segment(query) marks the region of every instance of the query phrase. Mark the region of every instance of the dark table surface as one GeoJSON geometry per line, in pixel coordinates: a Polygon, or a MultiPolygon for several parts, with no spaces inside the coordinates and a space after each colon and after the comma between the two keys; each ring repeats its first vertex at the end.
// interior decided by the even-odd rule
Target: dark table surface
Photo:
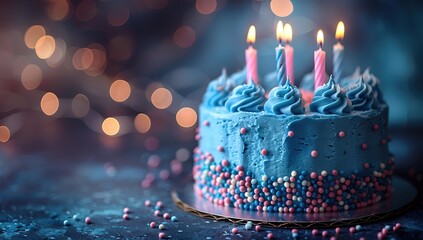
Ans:
{"type": "MultiPolygon", "coordinates": [[[[262,227],[263,231],[245,230],[243,225],[238,225],[223,221],[214,221],[186,213],[173,204],[170,194],[171,190],[191,181],[192,158],[185,160],[188,149],[190,154],[195,142],[175,142],[163,140],[157,150],[146,151],[136,136],[131,135],[120,138],[112,138],[91,134],[86,134],[82,131],[72,137],[58,138],[54,141],[43,141],[38,148],[11,143],[2,146],[0,157],[0,239],[80,239],[87,238],[110,239],[155,239],[163,231],[169,239],[266,239],[268,232],[272,232],[277,239],[292,238],[291,230],[262,227]],[[174,222],[154,215],[154,208],[144,206],[145,200],[150,200],[153,204],[157,201],[162,201],[164,206],[160,211],[177,217],[178,221],[174,222]],[[165,223],[166,230],[148,227],[152,220],[158,224],[165,223]],[[130,208],[129,220],[122,219],[124,207],[130,208]],[[160,164],[156,167],[152,166],[158,161],[151,161],[151,155],[157,155],[160,159],[160,164]],[[143,179],[153,179],[151,186],[142,186],[143,179]],[[92,224],[84,224],[85,217],[92,218],[92,224]],[[235,227],[239,228],[239,234],[235,235],[230,232],[235,227]],[[167,172],[171,173],[169,179],[163,179],[167,172]],[[178,174],[178,165],[183,166],[182,172],[178,174]],[[64,226],[65,219],[69,222],[70,226],[64,226]],[[74,215],[78,216],[77,220],[72,219],[74,215]],[[21,149],[31,149],[26,152],[21,149]]],[[[338,239],[359,239],[363,237],[370,239],[377,239],[377,233],[386,225],[392,226],[398,222],[402,224],[401,229],[395,233],[391,231],[386,239],[423,239],[423,204],[420,196],[411,210],[402,215],[385,221],[362,225],[362,229],[355,234],[348,234],[348,227],[343,227],[338,239]]],[[[399,131],[390,148],[397,156],[398,174],[408,179],[422,192],[421,155],[419,134],[399,131]]],[[[322,239],[320,235],[316,237],[311,235],[311,229],[299,229],[299,239],[322,239]]],[[[329,231],[330,236],[334,236],[334,229],[321,229],[329,231]]]]}

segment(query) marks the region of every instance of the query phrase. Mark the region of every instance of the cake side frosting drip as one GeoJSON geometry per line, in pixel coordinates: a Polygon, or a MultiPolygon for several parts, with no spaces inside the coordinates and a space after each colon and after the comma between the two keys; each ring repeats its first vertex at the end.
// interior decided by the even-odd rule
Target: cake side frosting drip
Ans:
{"type": "Polygon", "coordinates": [[[253,83],[249,84],[246,84],[238,86],[233,90],[232,95],[230,95],[225,105],[228,111],[233,112],[258,112],[263,110],[263,105],[266,100],[264,96],[264,89],[260,86],[253,83]]]}
{"type": "Polygon", "coordinates": [[[229,82],[227,77],[226,70],[222,70],[222,72],[221,77],[220,75],[218,79],[212,81],[208,86],[203,99],[203,103],[207,106],[209,107],[213,107],[224,106],[232,89],[233,88],[231,83],[229,82]]]}
{"type": "Polygon", "coordinates": [[[342,114],[351,112],[351,105],[347,98],[346,98],[345,94],[341,89],[339,85],[335,83],[332,76],[327,83],[320,87],[315,90],[315,94],[312,102],[310,105],[310,111],[317,112],[324,114],[342,114]]]}
{"type": "Polygon", "coordinates": [[[272,113],[277,115],[282,114],[292,115],[297,114],[304,114],[304,107],[302,102],[301,93],[297,87],[291,85],[287,80],[283,86],[278,86],[272,89],[269,94],[269,98],[264,106],[264,110],[269,113],[272,113]]]}
{"type": "Polygon", "coordinates": [[[373,108],[374,108],[375,103],[375,99],[372,87],[361,78],[360,78],[359,82],[354,86],[349,89],[346,94],[347,98],[351,100],[352,108],[354,110],[369,110],[373,108]]]}

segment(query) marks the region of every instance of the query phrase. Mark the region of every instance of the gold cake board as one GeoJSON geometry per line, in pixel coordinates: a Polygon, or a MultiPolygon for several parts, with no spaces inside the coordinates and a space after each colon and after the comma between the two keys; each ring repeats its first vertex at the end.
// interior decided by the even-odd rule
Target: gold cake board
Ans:
{"type": "Polygon", "coordinates": [[[417,195],[417,190],[411,183],[399,177],[393,176],[393,190],[390,198],[370,206],[364,208],[334,212],[316,213],[289,213],[263,212],[243,210],[231,207],[219,206],[208,201],[195,194],[193,188],[193,182],[189,182],[182,188],[172,191],[171,195],[174,202],[178,207],[187,212],[198,216],[210,219],[227,221],[239,224],[244,224],[251,220],[255,224],[266,225],[279,228],[318,228],[365,224],[376,221],[379,221],[399,215],[410,209],[417,195]]]}

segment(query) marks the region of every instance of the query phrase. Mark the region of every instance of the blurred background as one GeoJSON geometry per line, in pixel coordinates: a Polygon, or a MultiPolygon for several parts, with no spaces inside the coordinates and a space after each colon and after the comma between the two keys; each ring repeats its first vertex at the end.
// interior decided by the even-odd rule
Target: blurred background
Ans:
{"type": "MultiPolygon", "coordinates": [[[[325,34],[324,48],[327,52],[326,67],[328,74],[332,71],[332,47],[335,42],[335,31],[338,21],[342,20],[346,27],[344,43],[345,51],[346,73],[350,74],[358,65],[363,70],[368,67],[381,81],[381,88],[390,107],[390,125],[393,132],[420,133],[423,113],[420,109],[423,102],[422,94],[423,28],[423,5],[422,1],[376,0],[315,1],[283,0],[185,0],[181,1],[161,0],[124,0],[120,1],[102,0],[56,0],[30,1],[1,1],[0,15],[0,149],[3,155],[56,151],[63,157],[82,152],[102,151],[109,152],[131,148],[153,152],[166,145],[184,149],[185,155],[195,146],[194,138],[197,121],[197,109],[208,82],[217,77],[224,67],[231,73],[244,68],[247,30],[251,24],[257,25],[256,47],[258,51],[259,71],[262,76],[274,70],[275,28],[278,19],[291,24],[293,29],[292,45],[295,49],[295,74],[297,82],[313,69],[313,52],[316,48],[316,31],[321,28],[325,34]]],[[[396,152],[409,152],[409,144],[398,144],[396,152]]]]}

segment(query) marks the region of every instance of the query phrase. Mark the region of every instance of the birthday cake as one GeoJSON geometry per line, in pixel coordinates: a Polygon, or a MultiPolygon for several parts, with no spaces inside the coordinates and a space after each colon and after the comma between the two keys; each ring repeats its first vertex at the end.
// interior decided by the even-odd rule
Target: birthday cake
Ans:
{"type": "Polygon", "coordinates": [[[344,79],[342,87],[331,78],[323,85],[315,89],[311,102],[306,102],[302,97],[302,91],[288,81],[266,92],[261,85],[252,82],[245,84],[245,71],[228,77],[224,71],[221,76],[209,84],[199,109],[200,124],[196,138],[200,144],[194,151],[194,166],[193,171],[195,191],[197,195],[217,205],[229,206],[246,210],[273,212],[326,212],[362,208],[378,202],[388,197],[391,191],[391,178],[394,166],[394,159],[388,149],[389,137],[387,133],[388,108],[381,95],[378,78],[368,73],[358,77],[344,79]]]}

